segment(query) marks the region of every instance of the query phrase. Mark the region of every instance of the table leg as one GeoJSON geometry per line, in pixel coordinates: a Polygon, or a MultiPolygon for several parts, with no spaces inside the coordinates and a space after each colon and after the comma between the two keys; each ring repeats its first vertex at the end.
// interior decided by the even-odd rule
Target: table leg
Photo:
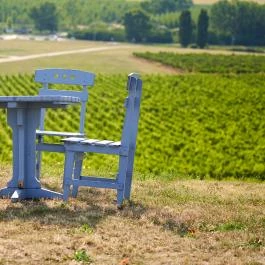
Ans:
{"type": "Polygon", "coordinates": [[[62,199],[62,194],[42,188],[38,188],[40,189],[17,189],[15,190],[10,198],[11,198],[12,202],[16,202],[27,199],[39,199],[43,198],[50,199],[62,199]]]}
{"type": "Polygon", "coordinates": [[[41,188],[40,181],[36,177],[35,165],[36,163],[36,130],[39,125],[40,115],[40,108],[8,108],[7,111],[8,119],[8,123],[12,129],[13,149],[13,177],[8,183],[6,188],[0,190],[0,196],[5,197],[11,197],[13,202],[14,201],[26,199],[45,198],[62,198],[62,194],[41,188]]]}

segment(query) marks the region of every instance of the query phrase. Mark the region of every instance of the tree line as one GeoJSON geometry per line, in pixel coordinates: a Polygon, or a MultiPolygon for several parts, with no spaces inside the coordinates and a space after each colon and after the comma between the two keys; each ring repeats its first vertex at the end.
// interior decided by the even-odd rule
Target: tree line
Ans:
{"type": "Polygon", "coordinates": [[[249,45],[265,45],[265,4],[261,5],[252,2],[242,1],[233,0],[233,1],[224,0],[212,6],[211,13],[211,18],[213,30],[215,31],[217,36],[222,36],[226,42],[226,44],[249,45]]]}
{"type": "Polygon", "coordinates": [[[195,43],[199,47],[204,48],[207,44],[244,45],[265,45],[265,5],[261,5],[256,3],[237,0],[223,0],[216,3],[209,10],[201,9],[198,18],[194,21],[192,10],[193,6],[192,0],[154,0],[139,2],[119,0],[110,1],[108,0],[90,0],[89,3],[85,0],[62,0],[58,1],[54,0],[37,0],[33,1],[25,0],[0,0],[0,25],[7,27],[20,27],[24,25],[28,27],[34,27],[34,30],[42,32],[55,32],[59,30],[67,31],[71,37],[83,39],[101,40],[110,41],[108,40],[142,42],[154,42],[167,43],[178,42],[185,47],[195,43]],[[171,23],[164,23],[166,17],[171,19],[171,23]]]}

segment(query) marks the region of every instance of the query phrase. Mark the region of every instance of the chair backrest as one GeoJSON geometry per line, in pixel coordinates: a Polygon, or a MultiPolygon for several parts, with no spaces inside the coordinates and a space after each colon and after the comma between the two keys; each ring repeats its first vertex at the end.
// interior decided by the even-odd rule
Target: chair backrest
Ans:
{"type": "MultiPolygon", "coordinates": [[[[93,86],[94,84],[95,75],[89,72],[77,70],[64,69],[60,69],[54,68],[56,69],[40,69],[35,71],[35,76],[34,80],[37,82],[42,83],[42,87],[39,92],[39,95],[55,95],[68,96],[72,96],[80,98],[81,103],[80,118],[79,132],[84,133],[85,114],[86,110],[86,105],[88,98],[89,94],[87,86],[93,86]],[[68,90],[64,90],[52,89],[48,86],[52,84],[79,85],[82,86],[82,90],[78,91],[68,90]]],[[[45,109],[41,110],[40,130],[44,130],[45,109]]]]}
{"type": "Polygon", "coordinates": [[[133,73],[128,76],[127,88],[128,92],[128,96],[125,101],[126,113],[123,127],[122,136],[122,145],[127,145],[134,150],[136,145],[136,140],[138,129],[138,125],[140,110],[140,106],[142,91],[142,80],[141,80],[139,75],[135,73],[133,73]]]}

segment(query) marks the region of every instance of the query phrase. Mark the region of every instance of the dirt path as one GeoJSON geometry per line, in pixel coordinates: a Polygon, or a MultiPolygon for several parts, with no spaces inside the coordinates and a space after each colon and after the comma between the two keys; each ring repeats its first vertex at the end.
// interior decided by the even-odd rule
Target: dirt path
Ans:
{"type": "MultiPolygon", "coordinates": [[[[82,49],[78,49],[65,51],[42,53],[28,55],[18,56],[10,56],[2,58],[0,58],[0,63],[4,63],[22,61],[36,59],[41,58],[58,56],[75,54],[86,53],[111,50],[124,49],[132,48],[132,46],[120,45],[116,45],[112,44],[112,45],[101,47],[93,47],[82,49]]],[[[221,50],[212,50],[192,49],[172,48],[172,52],[181,53],[199,53],[220,54],[226,54],[224,55],[239,54],[245,55],[248,53],[241,52],[237,52],[221,50]]]]}
{"type": "MultiPolygon", "coordinates": [[[[88,42],[67,40],[59,43],[50,41],[48,42],[38,41],[19,41],[16,39],[2,42],[0,58],[0,74],[34,73],[35,69],[40,68],[69,68],[70,64],[72,69],[88,69],[96,73],[103,73],[112,74],[134,72],[138,72],[144,74],[151,74],[155,73],[162,74],[180,74],[182,72],[167,66],[138,58],[133,55],[133,52],[144,52],[148,51],[156,53],[162,51],[184,54],[185,53],[195,53],[226,54],[226,55],[237,54],[247,55],[248,53],[227,51],[228,50],[194,49],[186,49],[173,46],[168,47],[152,45],[146,45],[123,43],[88,42]]],[[[257,54],[260,55],[265,55],[265,54],[257,54]]]]}
{"type": "Polygon", "coordinates": [[[43,53],[30,55],[22,56],[10,56],[6,58],[0,58],[0,63],[14,62],[18,61],[22,61],[34,59],[38,58],[51,57],[55,56],[66,55],[82,53],[86,53],[93,52],[110,50],[115,49],[120,49],[121,47],[125,48],[127,46],[122,46],[118,45],[116,46],[111,46],[94,48],[90,48],[73,50],[57,52],[43,53]]]}

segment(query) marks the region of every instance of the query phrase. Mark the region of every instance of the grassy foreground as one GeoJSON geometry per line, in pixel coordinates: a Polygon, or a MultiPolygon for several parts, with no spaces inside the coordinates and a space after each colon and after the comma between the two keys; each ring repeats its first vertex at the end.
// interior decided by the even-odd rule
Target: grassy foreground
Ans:
{"type": "MultiPolygon", "coordinates": [[[[8,200],[1,199],[0,210],[0,264],[25,264],[30,265],[45,264],[146,265],[208,264],[257,265],[265,264],[265,183],[253,182],[201,180],[179,180],[178,175],[170,176],[165,173],[165,177],[176,181],[155,180],[149,175],[136,176],[133,184],[132,203],[128,203],[122,211],[116,209],[115,202],[115,195],[114,191],[82,188],[77,199],[72,199],[67,203],[60,201],[30,201],[13,204],[8,200]]],[[[154,52],[160,48],[156,47],[131,45],[130,47],[112,51],[47,58],[0,64],[1,73],[32,73],[38,67],[69,67],[69,61],[72,68],[89,69],[97,73],[128,73],[133,70],[142,73],[176,73],[175,70],[132,57],[132,51],[144,52],[148,50],[154,52]]],[[[67,42],[63,44],[9,41],[1,43],[0,56],[6,57],[65,50],[86,48],[89,42],[67,42]]],[[[42,179],[43,185],[57,191],[61,190],[62,176],[62,167],[52,160],[53,165],[44,168],[42,179]]],[[[9,94],[12,87],[16,87],[16,94],[22,93],[25,85],[33,93],[37,87],[25,79],[18,82],[19,86],[12,85],[13,79],[6,78],[3,93],[9,94]]],[[[263,76],[254,79],[242,76],[240,87],[263,88],[263,76]]],[[[102,89],[95,87],[91,92],[91,100],[97,102],[99,98],[111,96],[102,83],[102,89]]],[[[11,175],[11,169],[9,165],[0,164],[1,175],[0,186],[5,186],[11,175]]],[[[148,128],[156,128],[158,124],[162,126],[165,133],[173,131],[147,115],[142,115],[141,120],[149,121],[148,128]]],[[[143,103],[143,112],[146,104],[146,113],[150,113],[151,108],[154,113],[161,113],[157,108],[156,99],[150,105],[146,99],[143,103]]],[[[176,77],[180,81],[175,83],[172,76],[172,82],[168,86],[181,84],[183,90],[194,87],[183,82],[190,77],[176,77]]],[[[99,80],[103,79],[104,83],[123,88],[122,81],[107,79],[99,75],[99,80]]],[[[10,140],[11,130],[1,130],[1,140],[10,140]]],[[[108,110],[99,112],[97,107],[91,113],[113,113],[116,109],[109,111],[107,104],[103,104],[108,110]]],[[[155,88],[150,81],[154,76],[146,78],[146,87],[155,88]]],[[[230,89],[231,83],[228,76],[223,88],[230,89]]],[[[219,83],[219,77],[212,76],[211,84],[219,83]]],[[[4,145],[3,150],[10,155],[10,145],[4,145]]],[[[170,110],[170,104],[163,104],[163,111],[170,110]]],[[[254,129],[257,140],[265,139],[254,129]]],[[[256,98],[259,106],[263,94],[261,92],[256,98]]],[[[143,164],[154,159],[138,159],[143,164]]],[[[5,124],[6,115],[2,113],[1,123],[5,124]]],[[[197,77],[201,84],[206,84],[203,77],[197,77]]],[[[121,131],[109,126],[113,134],[121,131]]],[[[162,83],[166,83],[162,77],[154,77],[162,83]]],[[[257,168],[261,170],[264,164],[263,159],[257,168]]],[[[172,98],[172,94],[166,93],[165,99],[172,98]]],[[[250,99],[256,95],[250,89],[250,99]]],[[[150,99],[153,94],[147,94],[143,96],[150,99]]],[[[106,175],[110,177],[112,173],[112,168],[106,175]]],[[[231,76],[234,85],[237,78],[231,76]]],[[[234,93],[234,99],[238,99],[238,93],[234,93]]],[[[243,115],[249,108],[243,108],[243,115]]],[[[206,162],[197,155],[199,161],[206,162]]],[[[246,90],[241,88],[239,95],[246,90]]],[[[109,120],[103,116],[102,120],[109,120]]],[[[92,124],[88,123],[92,131],[92,124]]],[[[106,131],[102,130],[102,137],[106,131]]],[[[248,128],[247,132],[253,132],[248,128]]],[[[263,134],[263,129],[259,131],[263,134]]]]}
{"type": "MultiPolygon", "coordinates": [[[[2,198],[0,206],[0,264],[99,264],[145,265],[154,264],[160,265],[187,264],[229,264],[260,265],[265,263],[265,196],[264,191],[265,183],[256,183],[232,181],[226,182],[192,180],[162,181],[148,180],[144,181],[136,180],[133,186],[132,203],[125,206],[123,210],[117,210],[115,203],[115,195],[113,191],[84,188],[80,190],[78,198],[72,199],[67,203],[60,201],[28,201],[14,204],[2,198]]],[[[50,176],[59,174],[52,169],[46,168],[44,173],[43,180],[44,186],[60,191],[61,179],[50,176]]],[[[4,186],[10,175],[11,167],[1,165],[1,186],[4,186]]]]}

